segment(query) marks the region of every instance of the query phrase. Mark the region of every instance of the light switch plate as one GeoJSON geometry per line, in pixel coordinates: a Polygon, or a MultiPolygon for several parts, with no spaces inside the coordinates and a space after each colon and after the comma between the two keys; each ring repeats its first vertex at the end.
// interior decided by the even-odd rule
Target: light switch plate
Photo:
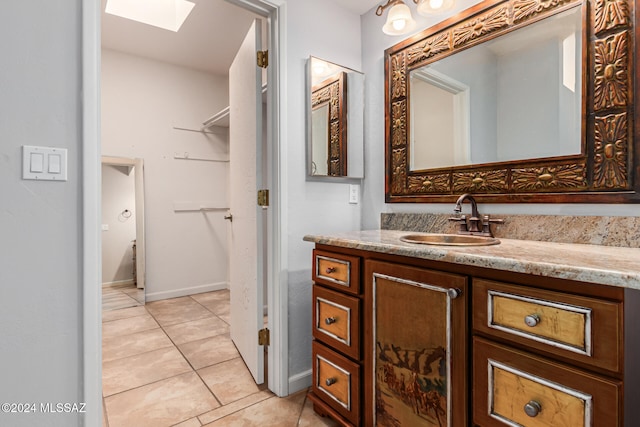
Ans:
{"type": "Polygon", "coordinates": [[[67,181],[67,149],[50,147],[30,146],[25,145],[23,148],[23,173],[22,178],[25,180],[40,180],[63,181],[67,181]]]}

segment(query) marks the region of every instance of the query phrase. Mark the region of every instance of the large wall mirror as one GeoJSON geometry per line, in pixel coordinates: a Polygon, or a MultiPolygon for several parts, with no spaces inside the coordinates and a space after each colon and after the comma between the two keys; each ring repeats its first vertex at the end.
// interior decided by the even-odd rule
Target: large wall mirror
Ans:
{"type": "Polygon", "coordinates": [[[639,145],[634,139],[635,53],[633,2],[627,0],[563,1],[527,0],[492,0],[477,4],[456,16],[390,48],[385,52],[386,94],[386,202],[450,202],[461,193],[473,193],[486,202],[640,202],[639,145]]]}
{"type": "Polygon", "coordinates": [[[318,178],[328,177],[335,178],[362,178],[364,170],[363,165],[363,122],[364,100],[364,75],[360,72],[311,56],[307,63],[307,92],[308,96],[307,109],[307,171],[309,177],[318,178]]]}

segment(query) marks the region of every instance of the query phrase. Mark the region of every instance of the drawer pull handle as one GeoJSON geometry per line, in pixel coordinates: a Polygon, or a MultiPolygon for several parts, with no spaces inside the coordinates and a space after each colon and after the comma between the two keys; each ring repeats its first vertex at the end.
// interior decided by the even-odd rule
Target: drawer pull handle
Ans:
{"type": "Polygon", "coordinates": [[[326,386],[330,386],[336,383],[337,381],[337,379],[335,378],[327,378],[325,382],[326,386]]]}
{"type": "Polygon", "coordinates": [[[330,274],[336,272],[336,267],[328,267],[326,270],[326,274],[330,274]]]}
{"type": "Polygon", "coordinates": [[[541,320],[538,314],[531,314],[531,315],[527,315],[524,319],[525,324],[530,327],[534,327],[538,325],[541,320]]]}
{"type": "Polygon", "coordinates": [[[329,317],[325,319],[325,321],[326,325],[330,325],[337,322],[337,318],[335,317],[329,317]]]}
{"type": "Polygon", "coordinates": [[[532,400],[525,404],[524,409],[525,413],[530,417],[536,417],[541,411],[542,410],[541,405],[539,402],[532,400]]]}

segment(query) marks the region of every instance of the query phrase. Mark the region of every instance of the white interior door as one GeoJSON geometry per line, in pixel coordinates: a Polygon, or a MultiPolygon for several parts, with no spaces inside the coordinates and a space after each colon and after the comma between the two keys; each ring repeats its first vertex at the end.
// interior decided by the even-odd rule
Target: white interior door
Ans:
{"type": "Polygon", "coordinates": [[[261,39],[261,22],[257,19],[252,25],[230,68],[229,77],[230,125],[229,129],[230,157],[230,189],[229,198],[232,217],[231,228],[230,268],[231,312],[231,337],[258,385],[264,382],[264,348],[258,344],[258,331],[263,328],[264,275],[263,270],[263,209],[257,205],[257,191],[262,185],[262,109],[261,92],[262,70],[257,66],[256,53],[262,46],[261,39]]]}

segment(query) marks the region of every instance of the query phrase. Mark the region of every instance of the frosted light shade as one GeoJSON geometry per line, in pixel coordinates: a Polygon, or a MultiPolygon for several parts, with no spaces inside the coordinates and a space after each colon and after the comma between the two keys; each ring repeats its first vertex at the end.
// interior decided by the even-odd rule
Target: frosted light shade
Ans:
{"type": "Polygon", "coordinates": [[[146,24],[177,32],[180,28],[195,5],[194,3],[184,0],[107,0],[105,12],[114,15],[146,24]]]}
{"type": "Polygon", "coordinates": [[[454,0],[421,0],[417,7],[417,11],[421,16],[425,16],[427,17],[436,14],[442,13],[452,9],[454,5],[454,0]]]}
{"type": "Polygon", "coordinates": [[[416,23],[412,16],[409,7],[403,3],[394,5],[388,12],[387,20],[382,29],[385,34],[392,35],[400,35],[405,34],[412,30],[416,27],[416,23]]]}

